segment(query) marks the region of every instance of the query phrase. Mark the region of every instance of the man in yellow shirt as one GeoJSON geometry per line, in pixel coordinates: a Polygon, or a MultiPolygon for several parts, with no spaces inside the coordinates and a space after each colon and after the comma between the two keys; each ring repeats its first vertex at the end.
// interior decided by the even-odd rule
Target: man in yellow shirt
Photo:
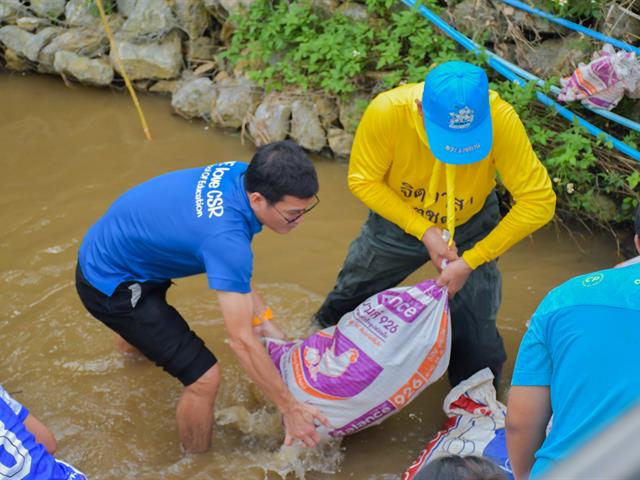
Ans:
{"type": "Polygon", "coordinates": [[[455,385],[482,368],[489,366],[498,379],[506,356],[496,325],[496,317],[501,299],[501,276],[495,260],[513,245],[551,220],[555,210],[555,196],[547,171],[536,156],[520,120],[513,107],[488,88],[487,76],[482,68],[463,62],[447,62],[431,70],[424,83],[405,85],[380,94],[370,103],[359,124],[351,154],[348,176],[349,189],[372,210],[359,235],[352,243],[336,284],[315,317],[321,326],[332,325],[372,294],[395,286],[430,259],[439,272],[438,283],[448,287],[452,319],[452,355],[448,373],[451,384],[455,385]],[[495,191],[496,173],[512,196],[515,205],[501,220],[495,191]],[[454,243],[449,243],[442,237],[445,229],[454,235],[454,243]],[[449,263],[443,270],[443,259],[449,263]]]}

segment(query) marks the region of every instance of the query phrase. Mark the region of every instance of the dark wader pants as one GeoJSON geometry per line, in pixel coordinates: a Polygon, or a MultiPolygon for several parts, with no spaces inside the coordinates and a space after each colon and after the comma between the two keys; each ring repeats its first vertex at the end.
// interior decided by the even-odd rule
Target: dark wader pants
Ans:
{"type": "MultiPolygon", "coordinates": [[[[368,297],[380,291],[394,287],[430,259],[424,244],[381,216],[371,212],[359,235],[351,244],[336,285],[316,314],[317,321],[324,327],[336,324],[344,314],[353,310],[368,297]]],[[[454,386],[484,367],[490,367],[496,378],[496,385],[506,356],[502,339],[497,331],[496,317],[501,301],[501,275],[494,260],[479,267],[473,271],[463,287],[450,302],[452,325],[452,354],[448,371],[450,383],[454,386]]],[[[499,222],[500,217],[496,193],[492,192],[482,209],[466,223],[456,228],[455,239],[459,255],[472,247],[489,233],[499,222]]]]}

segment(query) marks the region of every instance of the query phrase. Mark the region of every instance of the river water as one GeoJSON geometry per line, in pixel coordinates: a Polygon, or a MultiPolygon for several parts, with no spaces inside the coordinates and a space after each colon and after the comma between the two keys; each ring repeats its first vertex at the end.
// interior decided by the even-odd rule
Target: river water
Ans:
{"type": "MultiPolygon", "coordinates": [[[[144,359],[123,356],[115,350],[114,335],[83,310],[73,286],[76,252],[86,230],[122,192],[142,181],[171,170],[231,160],[249,161],[254,148],[242,144],[239,135],[210,129],[202,122],[188,122],[171,114],[169,99],[144,96],[141,100],[154,140],[146,142],[130,100],[124,93],[76,86],[68,88],[57,77],[0,74],[0,213],[0,336],[5,349],[0,369],[0,383],[54,431],[59,443],[57,456],[77,466],[93,479],[276,479],[283,478],[381,480],[402,473],[444,420],[441,404],[449,384],[441,379],[399,414],[380,425],[314,452],[279,451],[283,435],[274,409],[246,379],[227,344],[219,307],[203,276],[177,280],[169,298],[219,358],[223,370],[223,383],[216,407],[218,420],[210,453],[193,456],[181,454],[174,417],[181,384],[144,359]]],[[[317,157],[321,204],[290,235],[282,236],[266,230],[254,239],[256,286],[272,307],[281,326],[293,337],[310,333],[309,318],[332,286],[347,249],[367,214],[365,207],[346,190],[346,163],[317,157]]],[[[504,277],[503,303],[498,320],[509,354],[500,391],[503,401],[526,320],[549,289],[574,275],[610,266],[617,261],[613,239],[603,235],[577,234],[577,241],[551,225],[520,243],[499,260],[504,277]]],[[[407,285],[435,275],[431,267],[422,268],[405,281],[407,285]]]]}

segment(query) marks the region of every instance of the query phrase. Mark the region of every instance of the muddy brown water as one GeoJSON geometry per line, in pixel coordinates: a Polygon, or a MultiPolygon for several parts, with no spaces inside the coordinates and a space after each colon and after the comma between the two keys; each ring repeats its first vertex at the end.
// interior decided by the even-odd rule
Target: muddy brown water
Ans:
{"type": "MultiPolygon", "coordinates": [[[[224,381],[216,408],[227,413],[220,417],[245,422],[216,426],[211,452],[193,457],[181,454],[173,412],[180,390],[179,383],[143,359],[122,356],[114,349],[114,336],[82,309],[73,285],[76,253],[84,233],[120,193],[144,180],[167,171],[229,160],[249,160],[254,148],[242,144],[239,135],[208,129],[203,122],[187,122],[173,115],[167,98],[141,97],[154,140],[146,142],[131,103],[124,93],[83,87],[67,88],[58,78],[1,74],[0,79],[0,196],[2,229],[0,235],[0,333],[4,353],[0,369],[0,382],[55,432],[59,445],[58,456],[76,465],[94,479],[277,479],[292,469],[277,451],[283,436],[272,408],[245,379],[226,342],[219,307],[203,276],[177,280],[169,298],[221,360],[224,381]]],[[[332,286],[348,245],[365,218],[367,209],[346,190],[346,163],[317,158],[321,203],[289,236],[265,231],[254,239],[256,285],[270,303],[283,327],[293,336],[309,333],[308,320],[332,286]]],[[[573,275],[609,266],[617,261],[612,237],[584,235],[578,246],[567,234],[550,226],[519,244],[499,260],[504,278],[503,302],[498,321],[509,355],[500,392],[502,400],[525,323],[546,291],[573,275]]],[[[449,384],[441,379],[394,418],[297,461],[295,468],[309,480],[380,479],[403,472],[444,420],[441,404],[449,384]]],[[[408,278],[406,285],[435,274],[428,266],[408,278]]]]}

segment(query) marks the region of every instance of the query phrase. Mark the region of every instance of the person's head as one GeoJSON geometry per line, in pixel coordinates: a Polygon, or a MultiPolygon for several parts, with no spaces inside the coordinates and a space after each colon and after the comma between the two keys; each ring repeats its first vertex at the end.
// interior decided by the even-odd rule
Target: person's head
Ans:
{"type": "Polygon", "coordinates": [[[430,149],[435,157],[442,162],[453,164],[466,164],[478,162],[488,155],[492,147],[492,126],[489,101],[489,91],[487,75],[482,68],[465,62],[453,61],[440,64],[426,75],[421,103],[417,101],[419,112],[423,118],[426,133],[430,149]]]}
{"type": "Polygon", "coordinates": [[[302,221],[303,215],[318,203],[317,193],[319,188],[317,175],[313,164],[302,148],[292,141],[282,141],[268,144],[258,148],[251,161],[245,174],[245,186],[249,199],[251,207],[261,223],[279,233],[287,233],[302,221]]]}
{"type": "Polygon", "coordinates": [[[640,253],[640,204],[639,204],[636,210],[635,217],[635,235],[634,237],[636,249],[637,249],[638,253],[640,253]]]}
{"type": "Polygon", "coordinates": [[[477,456],[465,456],[451,455],[438,458],[425,466],[415,477],[416,480],[508,480],[507,474],[492,461],[486,458],[477,456]]]}

